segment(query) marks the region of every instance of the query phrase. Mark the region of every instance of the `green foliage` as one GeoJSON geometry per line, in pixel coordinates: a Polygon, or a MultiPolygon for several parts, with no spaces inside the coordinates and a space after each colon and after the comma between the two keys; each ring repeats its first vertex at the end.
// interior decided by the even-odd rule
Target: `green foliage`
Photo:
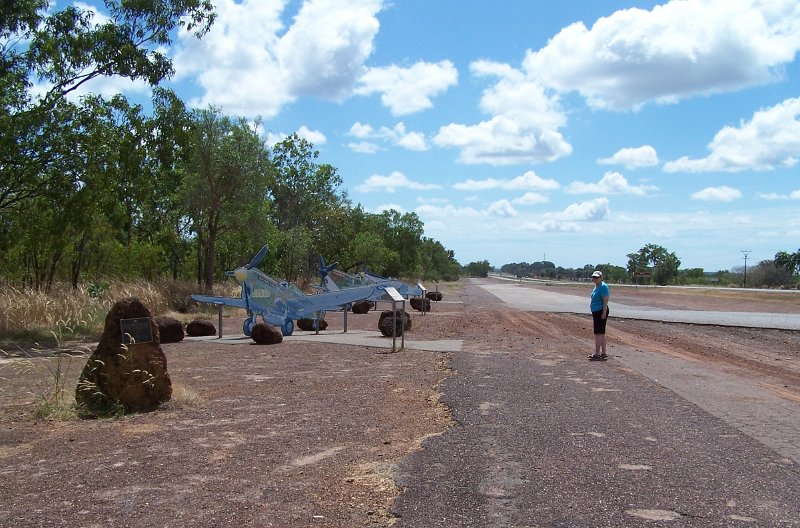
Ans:
{"type": "Polygon", "coordinates": [[[665,285],[673,281],[677,277],[680,261],[675,254],[658,245],[652,244],[647,244],[636,253],[627,254],[628,264],[627,269],[630,275],[636,272],[649,271],[653,274],[651,276],[653,281],[660,285],[665,285]]]}
{"type": "Polygon", "coordinates": [[[774,265],[787,271],[792,275],[800,272],[800,248],[798,251],[793,253],[789,253],[785,251],[779,251],[774,258],[774,265]]]}
{"type": "Polygon", "coordinates": [[[437,242],[423,238],[423,224],[416,214],[391,211],[373,215],[349,203],[336,167],[320,162],[313,145],[295,134],[277,144],[271,154],[257,131],[260,123],[223,115],[215,108],[190,112],[175,94],[156,85],[173,72],[166,50],[180,26],[202,37],[215,18],[210,0],[105,1],[109,18],[98,23],[93,11],[78,4],[57,10],[44,0],[23,0],[0,7],[0,192],[0,277],[23,288],[48,291],[65,281],[77,291],[86,280],[97,286],[110,277],[180,280],[194,277],[208,289],[228,271],[246,263],[265,241],[273,247],[261,267],[287,278],[315,276],[318,254],[343,263],[343,268],[363,267],[380,274],[438,280],[458,277],[460,268],[452,253],[437,242]],[[101,75],[145,80],[153,86],[152,113],[118,95],[108,100],[94,94],[78,99],[65,97],[101,75]]]}
{"type": "Polygon", "coordinates": [[[79,182],[79,174],[70,169],[80,162],[81,153],[72,139],[82,133],[78,105],[68,101],[65,96],[98,76],[119,76],[131,79],[143,79],[153,86],[172,73],[171,62],[160,50],[170,44],[175,29],[182,26],[202,36],[214,19],[212,3],[207,0],[156,0],[147,2],[105,1],[111,17],[107,22],[96,24],[91,10],[69,5],[61,11],[49,11],[47,1],[28,0],[4,5],[0,14],[0,112],[0,146],[4,158],[0,168],[0,213],[20,206],[32,197],[55,193],[66,184],[73,185],[79,182]],[[44,94],[34,93],[34,84],[45,85],[47,90],[44,94]]]}
{"type": "Polygon", "coordinates": [[[471,276],[476,277],[487,277],[488,273],[491,269],[491,264],[486,260],[481,261],[469,263],[465,268],[466,273],[471,276]]]}

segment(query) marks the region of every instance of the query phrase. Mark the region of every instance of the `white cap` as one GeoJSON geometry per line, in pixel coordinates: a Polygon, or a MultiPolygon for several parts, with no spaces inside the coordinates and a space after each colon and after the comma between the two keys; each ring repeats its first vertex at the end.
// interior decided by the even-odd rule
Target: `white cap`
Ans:
{"type": "Polygon", "coordinates": [[[602,272],[598,270],[593,272],[592,277],[598,277],[602,278],[602,272]]]}

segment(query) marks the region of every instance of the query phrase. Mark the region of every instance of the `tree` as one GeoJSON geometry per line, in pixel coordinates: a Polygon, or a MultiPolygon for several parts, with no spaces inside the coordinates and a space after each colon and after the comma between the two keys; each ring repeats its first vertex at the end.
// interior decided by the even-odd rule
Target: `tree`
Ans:
{"type": "Polygon", "coordinates": [[[647,244],[636,253],[627,254],[628,262],[627,271],[631,275],[636,272],[643,271],[651,271],[653,280],[658,284],[665,285],[677,277],[680,261],[675,254],[670,252],[661,246],[653,244],[647,244]]]}
{"type": "Polygon", "coordinates": [[[792,275],[796,273],[800,273],[800,248],[796,253],[789,253],[785,251],[779,251],[774,258],[774,263],[776,267],[784,269],[792,275]]]}
{"type": "Polygon", "coordinates": [[[748,275],[749,283],[756,287],[764,287],[773,288],[783,286],[789,283],[791,279],[791,271],[785,267],[777,265],[774,260],[762,260],[759,264],[748,269],[748,275]]]}
{"type": "Polygon", "coordinates": [[[491,266],[488,260],[484,260],[482,261],[469,263],[466,267],[466,271],[470,276],[479,277],[487,277],[488,273],[491,269],[491,266]]]}
{"type": "Polygon", "coordinates": [[[273,171],[264,142],[257,134],[258,122],[251,127],[243,118],[234,119],[224,116],[215,108],[195,112],[192,117],[191,140],[191,152],[187,165],[183,191],[188,214],[191,219],[192,227],[198,238],[198,283],[203,279],[206,291],[210,291],[214,281],[218,237],[225,232],[248,232],[255,241],[265,232],[264,224],[267,217],[267,206],[265,194],[273,178],[273,171]]]}
{"type": "Polygon", "coordinates": [[[154,0],[143,2],[105,0],[109,13],[107,21],[96,24],[92,10],[73,5],[56,12],[48,12],[48,0],[23,0],[4,6],[0,12],[0,162],[0,213],[62,185],[62,180],[71,175],[60,170],[71,155],[67,138],[73,133],[76,105],[67,100],[66,96],[94,78],[102,76],[119,76],[130,79],[143,79],[153,86],[172,74],[172,63],[161,50],[169,45],[175,28],[183,27],[200,37],[208,30],[214,18],[211,0],[154,0]],[[43,85],[46,92],[38,94],[43,85]]]}

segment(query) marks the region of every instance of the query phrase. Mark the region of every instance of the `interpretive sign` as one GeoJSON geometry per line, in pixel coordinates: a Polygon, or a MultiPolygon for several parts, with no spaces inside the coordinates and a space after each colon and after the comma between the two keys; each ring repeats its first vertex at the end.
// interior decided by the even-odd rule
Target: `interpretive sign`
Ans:
{"type": "Polygon", "coordinates": [[[122,340],[123,344],[149,343],[153,341],[153,336],[151,322],[151,318],[146,317],[141,318],[121,319],[120,321],[122,336],[122,340]]]}

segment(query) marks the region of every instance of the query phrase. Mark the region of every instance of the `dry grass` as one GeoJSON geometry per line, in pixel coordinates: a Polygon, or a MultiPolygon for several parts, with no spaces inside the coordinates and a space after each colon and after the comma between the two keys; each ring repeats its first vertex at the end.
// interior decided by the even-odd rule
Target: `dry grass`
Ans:
{"type": "MultiPolygon", "coordinates": [[[[196,303],[191,300],[190,295],[200,290],[195,283],[169,281],[154,283],[141,280],[129,281],[113,280],[106,283],[85,284],[74,290],[68,284],[57,284],[48,292],[17,288],[7,285],[0,285],[0,344],[42,342],[52,344],[53,338],[57,341],[80,337],[96,338],[102,330],[106,315],[115,302],[123,298],[137,297],[156,315],[171,313],[181,313],[197,309],[196,303]]],[[[229,281],[219,287],[218,295],[239,295],[239,286],[229,281]]]]}

